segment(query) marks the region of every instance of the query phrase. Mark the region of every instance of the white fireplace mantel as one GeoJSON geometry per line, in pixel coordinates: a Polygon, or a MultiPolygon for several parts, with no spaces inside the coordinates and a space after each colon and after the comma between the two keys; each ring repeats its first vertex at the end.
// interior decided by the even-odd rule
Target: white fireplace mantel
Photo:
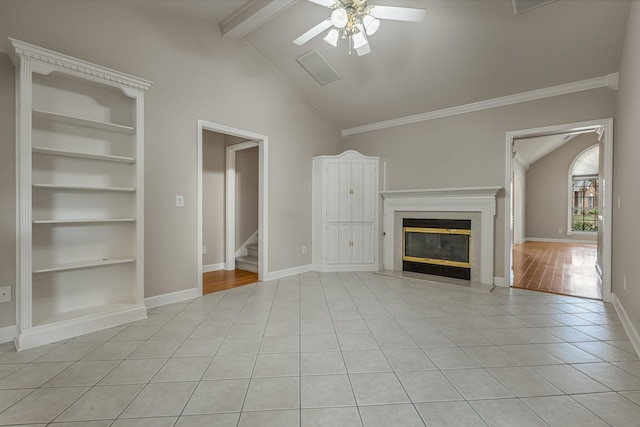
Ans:
{"type": "Polygon", "coordinates": [[[383,200],[383,241],[382,245],[384,268],[388,270],[394,270],[394,241],[397,237],[394,232],[394,217],[396,212],[408,211],[423,212],[479,212],[481,216],[481,247],[482,255],[480,269],[480,282],[484,284],[493,284],[494,235],[494,218],[496,211],[496,195],[503,187],[470,187],[463,188],[382,191],[380,194],[383,200]]]}

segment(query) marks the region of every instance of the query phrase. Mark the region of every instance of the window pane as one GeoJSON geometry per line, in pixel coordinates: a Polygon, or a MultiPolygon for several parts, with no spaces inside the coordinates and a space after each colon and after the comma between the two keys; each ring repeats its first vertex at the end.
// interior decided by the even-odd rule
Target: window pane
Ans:
{"type": "Polygon", "coordinates": [[[572,231],[597,232],[598,222],[597,223],[598,211],[599,181],[597,176],[574,176],[572,182],[572,231]]]}

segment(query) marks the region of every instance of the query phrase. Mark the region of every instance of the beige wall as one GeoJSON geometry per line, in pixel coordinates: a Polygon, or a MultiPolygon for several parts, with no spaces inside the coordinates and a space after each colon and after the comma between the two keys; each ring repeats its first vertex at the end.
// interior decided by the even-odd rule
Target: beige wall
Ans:
{"type": "Polygon", "coordinates": [[[207,254],[203,254],[202,266],[223,263],[225,259],[224,249],[225,227],[225,152],[224,135],[218,133],[204,130],[203,135],[202,159],[203,167],[202,183],[203,235],[203,246],[207,246],[207,254]]]}
{"type": "Polygon", "coordinates": [[[578,136],[532,164],[526,174],[526,216],[525,237],[540,239],[557,239],[596,242],[596,233],[590,235],[578,234],[567,235],[568,217],[568,179],[569,169],[576,156],[589,147],[598,144],[596,133],[592,133],[578,136]],[[563,233],[558,233],[561,228],[563,233]]]}
{"type": "MultiPolygon", "coordinates": [[[[6,55],[0,55],[0,254],[0,286],[12,286],[12,295],[15,300],[16,260],[15,254],[16,232],[15,201],[15,106],[14,83],[14,68],[9,59],[6,55]]],[[[15,324],[15,303],[0,303],[0,327],[15,324]]]]}
{"type": "MultiPolygon", "coordinates": [[[[387,162],[386,181],[388,190],[468,187],[505,185],[505,132],[604,118],[613,117],[615,112],[616,92],[608,89],[592,90],[461,115],[422,122],[349,136],[346,140],[346,148],[358,150],[366,155],[380,156],[387,162]]],[[[505,267],[505,193],[503,189],[498,194],[495,234],[494,275],[503,278],[505,267]]]]}
{"type": "Polygon", "coordinates": [[[259,179],[258,175],[259,167],[259,151],[257,147],[241,150],[236,152],[236,250],[240,248],[258,229],[258,201],[259,179]]]}
{"type": "MultiPolygon", "coordinates": [[[[339,131],[287,83],[246,44],[221,37],[217,26],[205,20],[172,13],[150,12],[136,7],[147,0],[120,2],[76,0],[2,0],[0,18],[0,50],[4,51],[7,37],[12,37],[148,79],[155,82],[145,98],[145,297],[197,287],[196,186],[197,164],[197,118],[269,137],[269,223],[269,262],[267,267],[270,272],[311,264],[311,254],[301,255],[300,246],[311,246],[311,157],[316,155],[342,152],[339,131]],[[184,195],[185,207],[175,208],[176,194],[184,195]]],[[[0,105],[3,125],[0,129],[0,168],[3,178],[1,198],[3,231],[0,250],[3,255],[2,279],[15,281],[15,264],[10,258],[15,251],[15,241],[11,236],[14,220],[15,194],[10,183],[14,161],[13,69],[5,56],[0,57],[0,105]]],[[[14,323],[13,304],[0,310],[0,327],[14,323]]]]}
{"type": "Polygon", "coordinates": [[[638,268],[638,242],[640,242],[640,230],[638,223],[640,208],[640,199],[638,187],[640,180],[640,146],[639,142],[640,128],[640,1],[632,1],[620,70],[620,81],[618,103],[618,113],[615,126],[613,206],[612,288],[635,327],[636,331],[640,331],[640,272],[638,268]],[[627,289],[623,287],[623,278],[626,277],[627,289]],[[621,202],[618,209],[618,198],[621,202]]]}

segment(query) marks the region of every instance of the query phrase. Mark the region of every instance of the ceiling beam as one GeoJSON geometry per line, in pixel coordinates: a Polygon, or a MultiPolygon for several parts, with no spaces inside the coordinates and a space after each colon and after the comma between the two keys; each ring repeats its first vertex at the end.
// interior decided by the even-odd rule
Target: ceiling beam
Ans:
{"type": "Polygon", "coordinates": [[[265,23],[296,2],[298,0],[251,0],[233,13],[219,24],[222,35],[232,39],[237,40],[248,34],[265,23]]]}

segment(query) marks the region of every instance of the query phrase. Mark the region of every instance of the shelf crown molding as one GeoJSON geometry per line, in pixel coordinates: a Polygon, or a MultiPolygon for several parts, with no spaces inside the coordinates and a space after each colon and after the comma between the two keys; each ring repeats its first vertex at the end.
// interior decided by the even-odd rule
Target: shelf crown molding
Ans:
{"type": "Polygon", "coordinates": [[[9,38],[7,53],[11,59],[13,64],[17,67],[21,59],[26,59],[38,64],[42,67],[33,70],[45,74],[51,73],[55,68],[62,68],[70,74],[81,75],[85,78],[95,80],[111,82],[112,85],[127,88],[131,88],[139,90],[148,90],[153,83],[147,80],[79,59],[11,38],[9,38]]]}

